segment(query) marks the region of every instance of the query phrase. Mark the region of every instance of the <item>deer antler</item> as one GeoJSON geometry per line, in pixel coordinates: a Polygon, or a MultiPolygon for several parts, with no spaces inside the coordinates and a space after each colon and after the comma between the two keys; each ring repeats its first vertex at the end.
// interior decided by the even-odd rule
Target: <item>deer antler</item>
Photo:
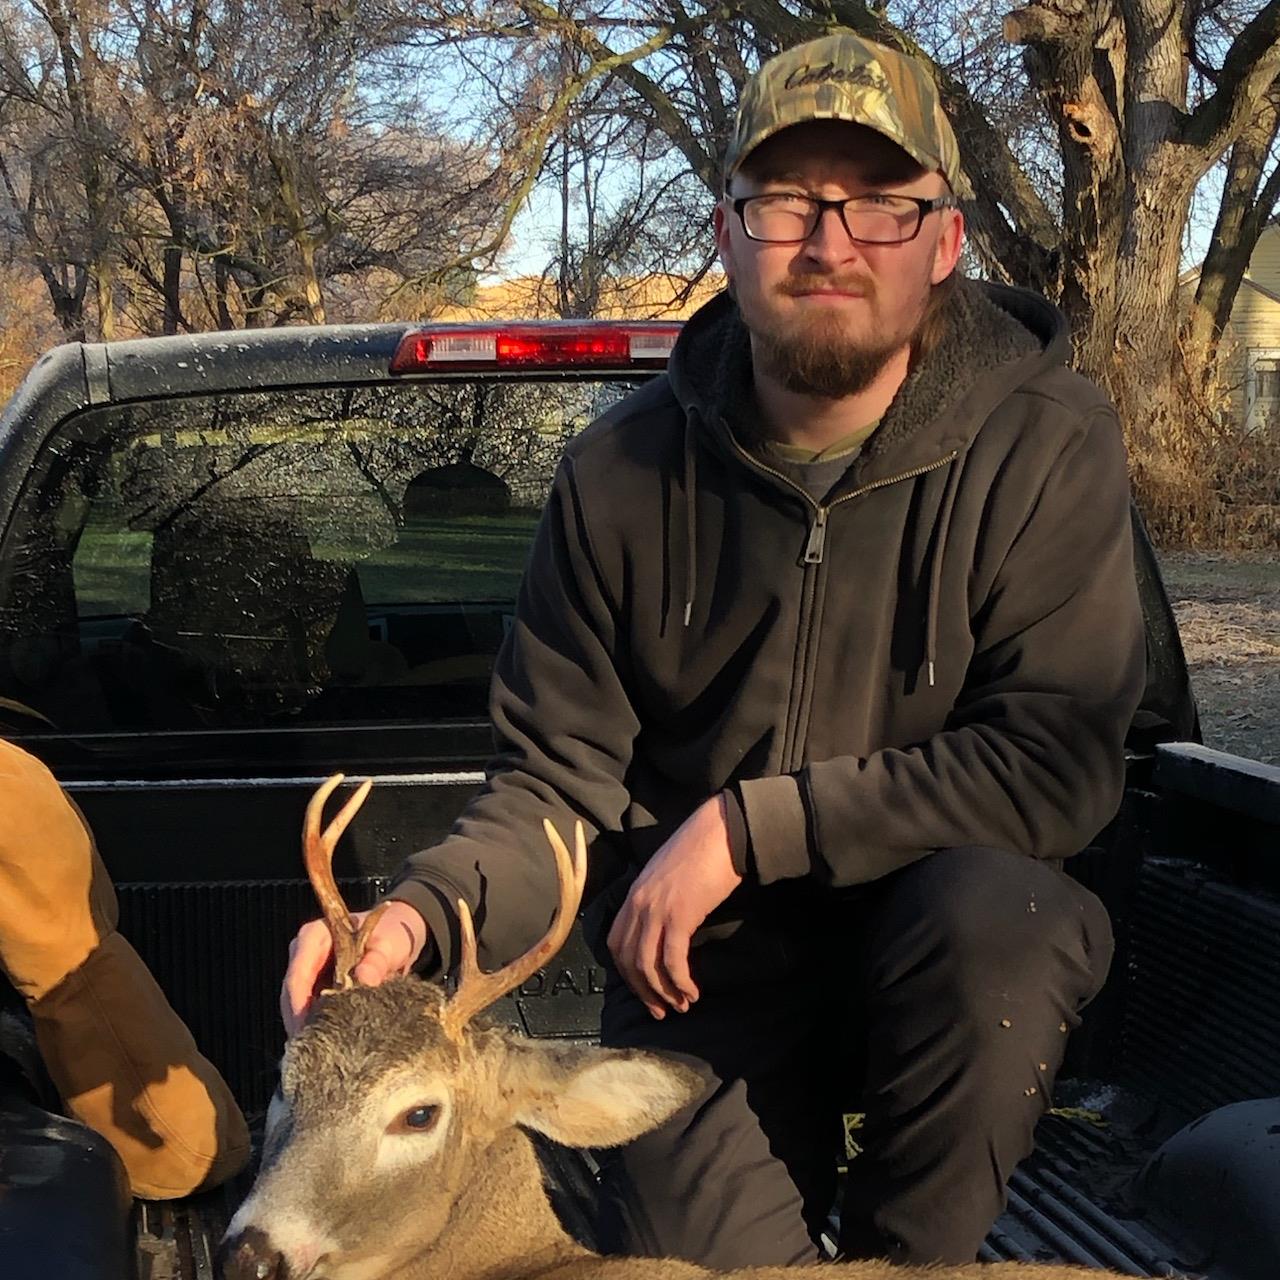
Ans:
{"type": "Polygon", "coordinates": [[[352,973],[363,953],[365,942],[387,904],[382,904],[369,913],[359,928],[355,925],[336,885],[332,868],[332,858],[337,842],[369,794],[373,782],[366,779],[321,834],[320,825],[325,803],[336,787],[344,781],[345,775],[339,773],[330,777],[314,793],[306,809],[303,836],[303,854],[308,876],[333,940],[334,956],[334,977],[332,990],[345,990],[355,985],[352,973]]]}
{"type": "Polygon", "coordinates": [[[455,1041],[460,1040],[463,1029],[473,1016],[519,985],[546,963],[558,952],[570,933],[585,887],[587,857],[584,829],[580,820],[575,825],[575,850],[572,858],[556,828],[549,820],[543,820],[544,831],[555,855],[559,890],[559,901],[550,928],[543,938],[521,956],[493,973],[483,973],[478,967],[476,939],[471,914],[465,901],[458,899],[461,946],[461,957],[457,988],[443,1011],[442,1022],[445,1032],[455,1041]]]}

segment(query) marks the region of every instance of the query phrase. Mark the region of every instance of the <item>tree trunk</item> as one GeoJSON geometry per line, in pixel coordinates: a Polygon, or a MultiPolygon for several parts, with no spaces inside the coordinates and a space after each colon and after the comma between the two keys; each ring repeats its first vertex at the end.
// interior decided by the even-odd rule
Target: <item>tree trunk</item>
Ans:
{"type": "Polygon", "coordinates": [[[304,233],[296,237],[302,266],[303,295],[305,300],[307,317],[310,324],[319,325],[326,323],[326,312],[316,265],[316,238],[304,233]]]}
{"type": "Polygon", "coordinates": [[[181,284],[183,252],[179,244],[168,244],[164,250],[163,281],[163,311],[162,334],[167,335],[174,335],[178,333],[182,323],[180,288],[181,284]]]}
{"type": "Polygon", "coordinates": [[[1089,327],[1089,358],[1080,367],[1108,388],[1134,429],[1143,410],[1172,409],[1180,400],[1178,279],[1181,250],[1181,231],[1189,212],[1192,191],[1177,174],[1160,183],[1153,173],[1127,214],[1120,254],[1115,264],[1115,309],[1105,328],[1089,327]]]}
{"type": "Polygon", "coordinates": [[[181,292],[184,249],[188,234],[186,202],[179,184],[175,184],[172,191],[162,189],[155,194],[169,224],[170,238],[163,251],[162,300],[163,306],[162,333],[167,336],[177,334],[184,325],[181,304],[181,292]]]}
{"type": "Polygon", "coordinates": [[[1124,409],[1172,403],[1178,318],[1177,285],[1181,235],[1200,170],[1187,161],[1179,134],[1180,104],[1185,103],[1187,70],[1181,52],[1181,0],[1131,0],[1114,4],[1077,0],[1058,0],[1020,8],[1005,19],[1005,38],[1024,46],[1028,70],[1057,124],[1063,159],[1062,307],[1072,324],[1077,368],[1104,386],[1124,409]]]}
{"type": "Polygon", "coordinates": [[[68,341],[86,342],[86,330],[84,307],[87,277],[82,270],[75,268],[76,283],[74,288],[67,288],[49,263],[37,259],[37,265],[49,291],[56,319],[68,341]]]}
{"type": "Polygon", "coordinates": [[[570,162],[568,128],[567,123],[561,137],[560,174],[560,202],[561,206],[559,264],[556,283],[557,297],[557,315],[563,318],[569,317],[572,304],[572,290],[570,278],[570,255],[571,251],[570,228],[570,162]]]}
{"type": "Polygon", "coordinates": [[[105,176],[99,138],[103,124],[96,99],[100,88],[100,65],[92,42],[92,25],[87,14],[73,3],[68,9],[63,0],[51,0],[42,13],[57,42],[67,98],[67,109],[78,158],[86,210],[87,268],[95,283],[99,304],[100,327],[114,332],[114,307],[110,284],[115,271],[110,260],[110,243],[115,230],[112,214],[110,184],[105,176]]]}
{"type": "MultiPolygon", "coordinates": [[[[316,253],[331,237],[333,229],[327,210],[323,212],[323,231],[316,233],[310,229],[311,221],[303,207],[298,164],[289,149],[290,139],[273,137],[268,140],[269,157],[278,182],[277,194],[285,225],[291,239],[297,247],[301,264],[302,294],[308,321],[312,324],[325,324],[325,308],[317,268],[316,253]]],[[[284,323],[278,316],[277,323],[284,323]]]]}
{"type": "Polygon", "coordinates": [[[230,312],[228,297],[230,282],[229,266],[221,255],[214,258],[215,304],[219,330],[229,330],[237,328],[230,312]]]}

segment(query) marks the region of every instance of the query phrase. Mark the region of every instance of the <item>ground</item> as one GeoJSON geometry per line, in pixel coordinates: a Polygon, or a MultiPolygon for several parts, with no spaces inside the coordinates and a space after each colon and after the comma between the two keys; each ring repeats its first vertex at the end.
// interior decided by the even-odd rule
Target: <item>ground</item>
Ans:
{"type": "Polygon", "coordinates": [[[1280,766],[1280,553],[1164,553],[1159,556],[1165,583],[1176,614],[1200,712],[1205,745],[1280,766]]]}

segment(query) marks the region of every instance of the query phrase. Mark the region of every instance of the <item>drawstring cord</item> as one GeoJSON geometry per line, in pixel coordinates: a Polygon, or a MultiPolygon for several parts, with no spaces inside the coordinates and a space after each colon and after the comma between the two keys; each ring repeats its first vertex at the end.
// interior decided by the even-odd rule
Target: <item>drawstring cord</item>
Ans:
{"type": "Polygon", "coordinates": [[[696,553],[696,488],[697,484],[695,427],[692,412],[686,415],[684,442],[684,468],[686,535],[686,594],[683,623],[685,629],[690,626],[697,582],[696,553]]]}
{"type": "Polygon", "coordinates": [[[939,521],[939,529],[931,567],[926,606],[926,639],[925,654],[929,687],[935,686],[939,599],[941,587],[942,568],[957,492],[967,453],[961,453],[952,464],[945,491],[939,521]]]}

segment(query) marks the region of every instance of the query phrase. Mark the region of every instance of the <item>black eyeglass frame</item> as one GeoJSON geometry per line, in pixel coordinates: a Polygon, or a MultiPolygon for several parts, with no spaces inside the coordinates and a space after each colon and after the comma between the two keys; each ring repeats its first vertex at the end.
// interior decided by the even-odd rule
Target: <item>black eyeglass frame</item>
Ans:
{"type": "Polygon", "coordinates": [[[836,200],[822,199],[795,192],[765,192],[745,196],[729,197],[731,207],[738,217],[745,235],[754,242],[774,244],[800,244],[811,238],[818,228],[827,209],[835,209],[845,232],[854,243],[891,245],[908,243],[918,237],[925,217],[932,212],[947,208],[959,208],[959,202],[955,195],[949,194],[933,198],[925,198],[887,192],[895,199],[912,201],[917,207],[918,213],[916,226],[910,235],[896,241],[882,241],[868,240],[855,236],[850,229],[845,214],[848,204],[868,197],[850,197],[836,200]],[[779,240],[754,235],[746,225],[745,206],[755,200],[774,198],[785,195],[808,201],[817,209],[812,229],[802,237],[779,240]]]}

